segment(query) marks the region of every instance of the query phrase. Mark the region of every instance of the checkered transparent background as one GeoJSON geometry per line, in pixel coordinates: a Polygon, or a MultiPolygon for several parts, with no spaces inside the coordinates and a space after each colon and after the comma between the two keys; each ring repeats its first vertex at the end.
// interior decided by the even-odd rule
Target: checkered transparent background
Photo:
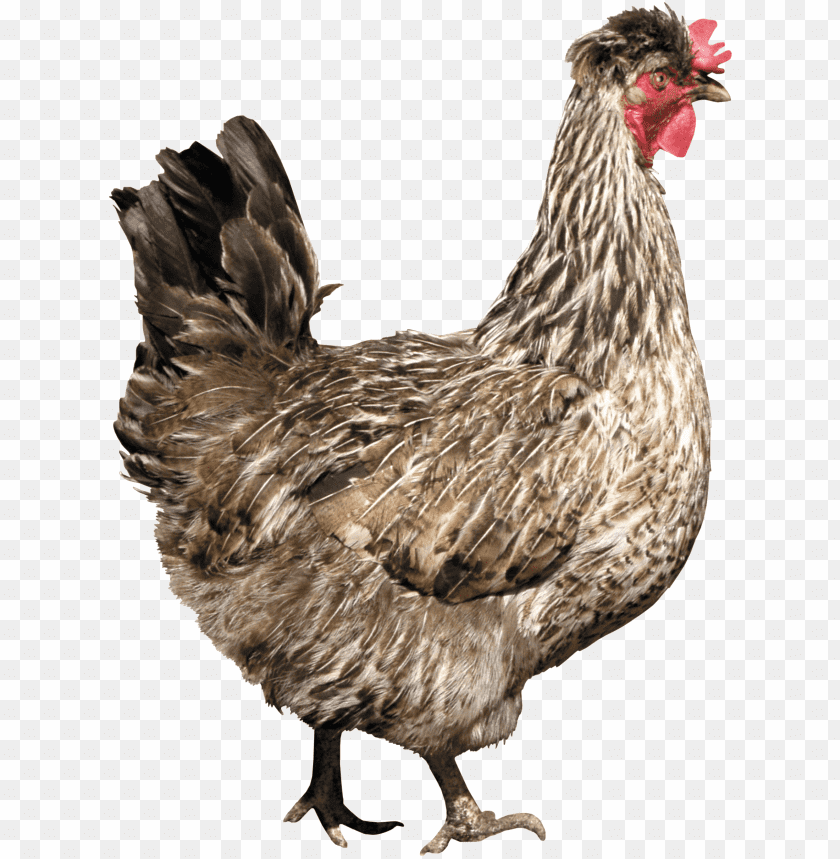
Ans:
{"type": "MultiPolygon", "coordinates": [[[[446,333],[476,324],[532,233],[545,170],[570,84],[564,54],[571,40],[622,8],[619,2],[228,2],[81,2],[3,4],[0,100],[2,321],[2,550],[3,638],[0,833],[9,857],[337,857],[312,813],[297,825],[280,821],[308,783],[312,733],[293,717],[272,711],[200,634],[191,614],[170,595],[153,540],[153,508],[118,477],[120,462],[111,427],[142,329],[134,306],[130,252],[107,196],[114,186],[145,184],[159,172],[153,157],[161,147],[213,142],[223,120],[242,112],[259,120],[278,145],[327,280],[345,282],[313,328],[327,342],[349,343],[407,327],[446,333]]],[[[827,857],[840,855],[838,765],[838,618],[838,346],[838,227],[838,119],[828,119],[838,83],[838,4],[746,1],[677,3],[689,20],[711,16],[734,54],[723,77],[733,102],[698,105],[697,135],[685,161],[660,153],[657,161],[683,257],[694,330],[704,360],[714,412],[712,488],[705,529],[680,580],[648,614],[527,686],[521,724],[508,744],[462,757],[463,771],[480,804],[499,813],[527,810],[543,817],[548,841],[517,831],[474,845],[450,845],[449,854],[479,857],[827,857]]],[[[349,734],[342,749],[347,804],[365,818],[404,820],[405,829],[372,838],[347,830],[350,857],[413,856],[443,822],[441,795],[421,759],[365,735],[349,734]]]]}

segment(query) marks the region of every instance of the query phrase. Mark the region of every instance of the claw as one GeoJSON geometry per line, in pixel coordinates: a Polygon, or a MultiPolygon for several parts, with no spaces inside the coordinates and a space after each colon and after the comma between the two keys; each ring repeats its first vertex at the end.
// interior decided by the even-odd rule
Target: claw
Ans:
{"type": "Polygon", "coordinates": [[[438,753],[424,756],[442,791],[446,807],[446,821],[436,836],[421,850],[421,854],[443,852],[451,839],[463,842],[477,842],[501,832],[517,828],[525,828],[535,833],[541,840],[545,840],[546,834],[542,822],[532,814],[522,813],[508,815],[498,820],[492,811],[482,812],[469,791],[452,754],[438,753]]]}
{"type": "Polygon", "coordinates": [[[284,818],[284,822],[297,822],[301,820],[309,810],[313,807],[311,802],[307,801],[305,797],[301,797],[295,805],[289,811],[284,818]]]}
{"type": "Polygon", "coordinates": [[[438,833],[421,851],[421,855],[428,853],[441,853],[452,839],[463,842],[474,842],[483,840],[495,834],[517,828],[529,829],[544,841],[546,837],[544,826],[536,816],[526,813],[511,814],[497,820],[493,812],[488,811],[480,814],[475,821],[447,821],[438,833]]]}
{"type": "Polygon", "coordinates": [[[381,834],[403,824],[398,821],[372,822],[360,819],[344,805],[340,771],[340,731],[316,729],[313,763],[313,773],[310,787],[284,817],[284,822],[298,822],[313,808],[332,843],[347,848],[347,843],[343,836],[339,826],[344,825],[364,834],[381,834]]]}
{"type": "Polygon", "coordinates": [[[340,847],[347,847],[347,843],[342,834],[339,825],[345,825],[363,834],[381,834],[404,824],[398,821],[366,821],[359,818],[340,801],[333,797],[317,797],[306,793],[284,817],[284,822],[299,822],[309,810],[314,809],[322,825],[331,841],[340,847]]]}
{"type": "Polygon", "coordinates": [[[334,826],[324,827],[327,834],[331,841],[338,846],[345,848],[348,846],[338,826],[334,826]]]}

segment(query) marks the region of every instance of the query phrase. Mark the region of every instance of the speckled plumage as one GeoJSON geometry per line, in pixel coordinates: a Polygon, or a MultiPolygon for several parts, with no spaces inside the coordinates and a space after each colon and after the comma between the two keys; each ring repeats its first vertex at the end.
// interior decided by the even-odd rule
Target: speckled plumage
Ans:
{"type": "MultiPolygon", "coordinates": [[[[116,423],[130,477],[148,488],[159,509],[157,538],[173,591],[196,612],[202,630],[278,708],[287,707],[323,734],[358,728],[437,761],[505,739],[516,727],[525,682],[624,624],[657,601],[685,564],[703,519],[708,487],[710,410],[702,370],[691,332],[676,242],[661,193],[623,120],[621,96],[634,73],[660,64],[671,43],[675,68],[688,64],[685,24],[655,17],[620,20],[598,40],[586,36],[569,53],[580,73],[558,135],[534,238],[512,272],[498,301],[476,330],[440,337],[411,332],[346,348],[318,346],[309,334],[308,321],[332,287],[318,287],[317,265],[287,178],[271,144],[256,124],[241,117],[228,123],[218,142],[225,162],[197,144],[184,153],[162,152],[162,182],[115,193],[124,229],[135,251],[138,299],[147,332],[116,423]],[[654,18],[653,59],[638,50],[615,54],[615,45],[654,18]]],[[[447,764],[434,771],[443,788],[447,764]]]]}

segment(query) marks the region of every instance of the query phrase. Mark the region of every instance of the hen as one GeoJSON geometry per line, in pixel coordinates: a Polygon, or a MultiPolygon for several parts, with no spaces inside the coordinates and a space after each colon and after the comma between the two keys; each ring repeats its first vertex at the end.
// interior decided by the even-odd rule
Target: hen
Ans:
{"type": "Polygon", "coordinates": [[[509,737],[518,723],[523,684],[641,614],[663,594],[685,564],[703,520],[708,487],[710,412],[703,371],[691,333],[677,244],[651,163],[658,149],[685,156],[694,131],[693,101],[729,101],[727,90],[708,76],[732,55],[707,42],[716,23],[702,19],[689,27],[672,12],[631,10],[575,42],[567,53],[575,83],[555,145],[534,237],[507,280],[503,293],[476,330],[443,337],[410,332],[345,348],[318,345],[310,335],[309,320],[335,285],[319,287],[318,265],[284,167],[259,125],[242,117],[229,121],[217,139],[222,159],[198,143],[181,153],[161,151],[162,176],[143,189],[115,190],[120,222],[134,252],[138,301],[145,333],[115,426],[128,473],[159,507],[156,539],[175,594],[197,613],[200,628],[277,709],[288,707],[315,730],[312,784],[285,819],[296,821],[313,808],[333,842],[346,846],[338,825],[376,834],[401,824],[362,822],[343,804],[339,754],[341,732],[357,728],[423,755],[444,794],[447,820],[423,852],[441,852],[451,839],[473,842],[518,826],[546,837],[536,816],[482,814],[462,779],[454,757],[509,737]]]}

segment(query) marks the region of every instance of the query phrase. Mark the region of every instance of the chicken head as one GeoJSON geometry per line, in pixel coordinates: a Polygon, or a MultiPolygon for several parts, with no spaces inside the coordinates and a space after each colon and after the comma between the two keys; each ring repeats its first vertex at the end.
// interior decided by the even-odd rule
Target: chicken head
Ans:
{"type": "Polygon", "coordinates": [[[689,27],[694,57],[690,73],[682,77],[673,67],[664,67],[642,72],[626,94],[625,122],[638,143],[644,157],[650,166],[657,151],[661,149],[680,158],[686,155],[694,135],[696,124],[693,102],[704,99],[719,102],[730,101],[730,95],[722,85],[710,77],[709,72],[724,72],[720,64],[731,58],[731,50],[716,56],[716,52],[724,43],[709,45],[709,38],[716,26],[716,22],[702,18],[689,27]]]}

